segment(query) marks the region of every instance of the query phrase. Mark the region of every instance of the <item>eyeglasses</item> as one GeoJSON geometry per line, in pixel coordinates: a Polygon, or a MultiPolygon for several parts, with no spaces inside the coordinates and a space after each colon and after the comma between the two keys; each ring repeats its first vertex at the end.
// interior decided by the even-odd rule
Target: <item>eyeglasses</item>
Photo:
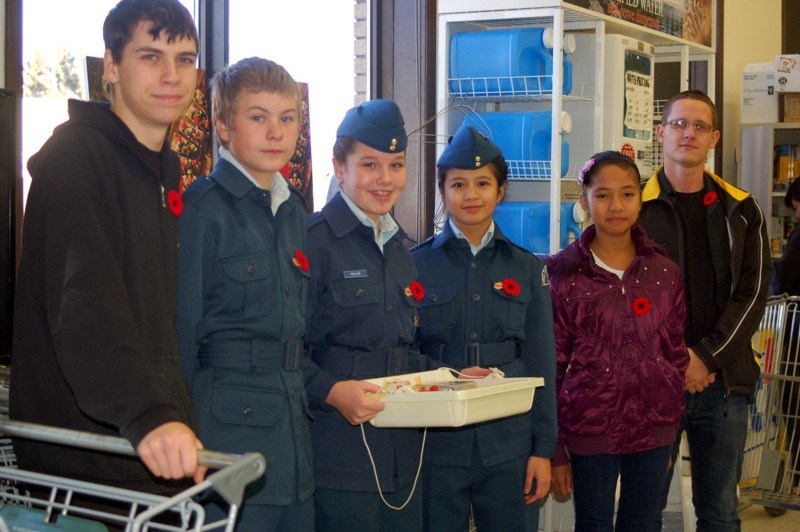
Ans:
{"type": "Polygon", "coordinates": [[[713,131],[713,127],[711,124],[701,121],[694,122],[684,119],[674,119],[667,122],[667,124],[673,129],[679,131],[684,131],[691,125],[696,133],[709,133],[713,131]]]}

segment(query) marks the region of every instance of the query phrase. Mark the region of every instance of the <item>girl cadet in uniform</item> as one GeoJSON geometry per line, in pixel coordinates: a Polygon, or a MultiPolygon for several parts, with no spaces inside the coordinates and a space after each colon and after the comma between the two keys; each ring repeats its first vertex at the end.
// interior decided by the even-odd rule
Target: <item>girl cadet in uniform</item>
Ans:
{"type": "Polygon", "coordinates": [[[557,438],[554,383],[555,353],[550,297],[545,267],[534,255],[510,242],[491,218],[498,203],[504,198],[508,170],[499,148],[471,126],[460,127],[438,161],[438,188],[449,216],[442,232],[411,250],[426,294],[420,310],[420,351],[455,370],[474,365],[498,367],[508,377],[538,376],[545,378],[545,387],[537,389],[532,410],[528,413],[457,429],[430,429],[425,454],[425,529],[433,531],[466,531],[471,506],[478,530],[537,530],[539,502],[550,488],[550,468],[557,438]]]}
{"type": "MultiPolygon", "coordinates": [[[[429,361],[410,349],[418,322],[418,307],[425,294],[408,250],[404,246],[405,234],[389,214],[405,184],[407,138],[399,107],[391,100],[372,100],[348,111],[337,131],[333,161],[341,189],[320,212],[310,216],[308,229],[309,259],[312,265],[308,307],[309,321],[306,338],[309,355],[318,368],[309,374],[307,385],[313,414],[312,431],[317,489],[315,499],[317,529],[323,531],[409,531],[422,529],[422,486],[416,484],[422,438],[420,429],[376,429],[365,423],[383,409],[383,403],[367,395],[380,387],[360,380],[429,369],[429,361]],[[384,504],[384,497],[396,510],[384,504]]],[[[490,373],[472,368],[474,376],[490,373]]]]}
{"type": "MultiPolygon", "coordinates": [[[[342,188],[321,211],[308,217],[308,258],[312,265],[308,304],[309,324],[306,339],[310,358],[320,368],[309,376],[308,387],[313,417],[311,426],[315,463],[317,529],[322,531],[355,530],[363,531],[420,530],[422,522],[421,485],[403,510],[392,510],[382,503],[360,426],[383,409],[383,403],[365,394],[378,391],[380,387],[358,380],[419,371],[419,356],[409,350],[417,327],[419,301],[424,297],[413,262],[403,243],[406,235],[389,214],[406,183],[406,136],[401,112],[394,101],[377,99],[349,110],[338,128],[332,164],[342,188]]],[[[395,506],[400,507],[413,491],[423,434],[417,429],[378,429],[366,423],[363,427],[384,497],[395,506]]]]}
{"type": "Polygon", "coordinates": [[[564,496],[574,489],[576,530],[640,531],[650,529],[658,511],[673,441],[682,415],[684,374],[690,359],[682,337],[686,312],[679,267],[667,258],[636,223],[641,206],[640,178],[636,163],[621,153],[609,151],[597,154],[584,164],[578,179],[583,192],[579,200],[595,222],[573,243],[548,261],[553,302],[557,357],[556,387],[559,418],[559,439],[553,471],[553,491],[564,496]],[[617,478],[621,485],[616,527],[613,522],[617,478]]]}
{"type": "MultiPolygon", "coordinates": [[[[266,456],[268,473],[248,487],[237,525],[237,531],[313,531],[313,477],[309,423],[302,373],[306,294],[310,265],[306,257],[306,206],[302,194],[277,173],[293,156],[299,129],[299,94],[297,84],[283,67],[262,58],[243,59],[220,73],[212,83],[212,112],[221,154],[211,175],[192,184],[184,194],[184,209],[181,217],[178,327],[183,367],[196,404],[199,432],[210,448],[237,453],[256,451],[266,456]]],[[[228,514],[212,502],[205,509],[216,520],[228,514]]]]}

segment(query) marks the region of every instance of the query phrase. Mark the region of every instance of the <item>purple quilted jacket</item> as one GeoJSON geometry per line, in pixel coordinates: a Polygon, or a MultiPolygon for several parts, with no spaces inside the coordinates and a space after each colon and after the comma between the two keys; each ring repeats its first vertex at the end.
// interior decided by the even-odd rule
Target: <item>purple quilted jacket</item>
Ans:
{"type": "Polygon", "coordinates": [[[684,374],[690,360],[684,341],[685,303],[679,268],[648,237],[639,225],[631,228],[638,254],[625,272],[622,279],[596,265],[588,245],[596,235],[594,226],[589,227],[578,240],[547,261],[553,305],[557,358],[556,387],[558,407],[559,443],[554,463],[561,466],[568,461],[564,448],[581,455],[633,453],[671,444],[674,440],[684,406],[683,394],[684,374]]]}

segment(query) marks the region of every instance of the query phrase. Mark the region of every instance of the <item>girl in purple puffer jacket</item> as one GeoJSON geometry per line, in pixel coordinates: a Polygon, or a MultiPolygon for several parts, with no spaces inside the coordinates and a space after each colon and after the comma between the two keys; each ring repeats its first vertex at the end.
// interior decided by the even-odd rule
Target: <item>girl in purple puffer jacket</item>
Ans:
{"type": "Polygon", "coordinates": [[[578,240],[548,260],[557,352],[556,390],[558,406],[559,438],[553,470],[553,491],[562,495],[574,492],[576,520],[575,530],[612,530],[617,479],[621,484],[616,530],[646,530],[652,523],[657,512],[673,445],[683,410],[684,373],[689,361],[683,333],[685,314],[683,287],[678,266],[664,255],[636,223],[641,206],[640,174],[633,160],[618,152],[608,151],[597,154],[584,164],[578,179],[583,191],[579,200],[594,222],[578,240]]]}

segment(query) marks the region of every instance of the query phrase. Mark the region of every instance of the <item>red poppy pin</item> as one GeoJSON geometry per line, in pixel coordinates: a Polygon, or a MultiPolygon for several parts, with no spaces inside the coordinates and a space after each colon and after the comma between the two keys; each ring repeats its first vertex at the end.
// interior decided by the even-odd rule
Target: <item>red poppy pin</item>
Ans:
{"type": "Polygon", "coordinates": [[[493,286],[497,291],[502,290],[508,295],[514,297],[519,295],[521,289],[518,282],[511,278],[507,278],[502,281],[495,282],[493,286]]]}
{"type": "Polygon", "coordinates": [[[651,304],[647,298],[643,297],[637,297],[633,302],[632,306],[634,313],[638,316],[642,316],[646,314],[650,310],[651,304]]]}
{"type": "Polygon", "coordinates": [[[424,296],[424,287],[420,282],[416,281],[412,281],[409,286],[405,290],[405,295],[409,297],[413,297],[418,302],[423,300],[424,296]]]}
{"type": "Polygon", "coordinates": [[[292,259],[293,264],[301,270],[305,272],[309,270],[309,262],[307,258],[302,251],[296,250],[292,259]]]}
{"type": "Polygon", "coordinates": [[[167,194],[167,204],[170,210],[176,217],[181,215],[183,210],[183,203],[181,194],[177,191],[171,189],[167,194]]]}
{"type": "Polygon", "coordinates": [[[712,191],[710,191],[705,194],[703,198],[703,202],[706,207],[710,206],[711,205],[717,200],[717,196],[716,192],[712,191]]]}

